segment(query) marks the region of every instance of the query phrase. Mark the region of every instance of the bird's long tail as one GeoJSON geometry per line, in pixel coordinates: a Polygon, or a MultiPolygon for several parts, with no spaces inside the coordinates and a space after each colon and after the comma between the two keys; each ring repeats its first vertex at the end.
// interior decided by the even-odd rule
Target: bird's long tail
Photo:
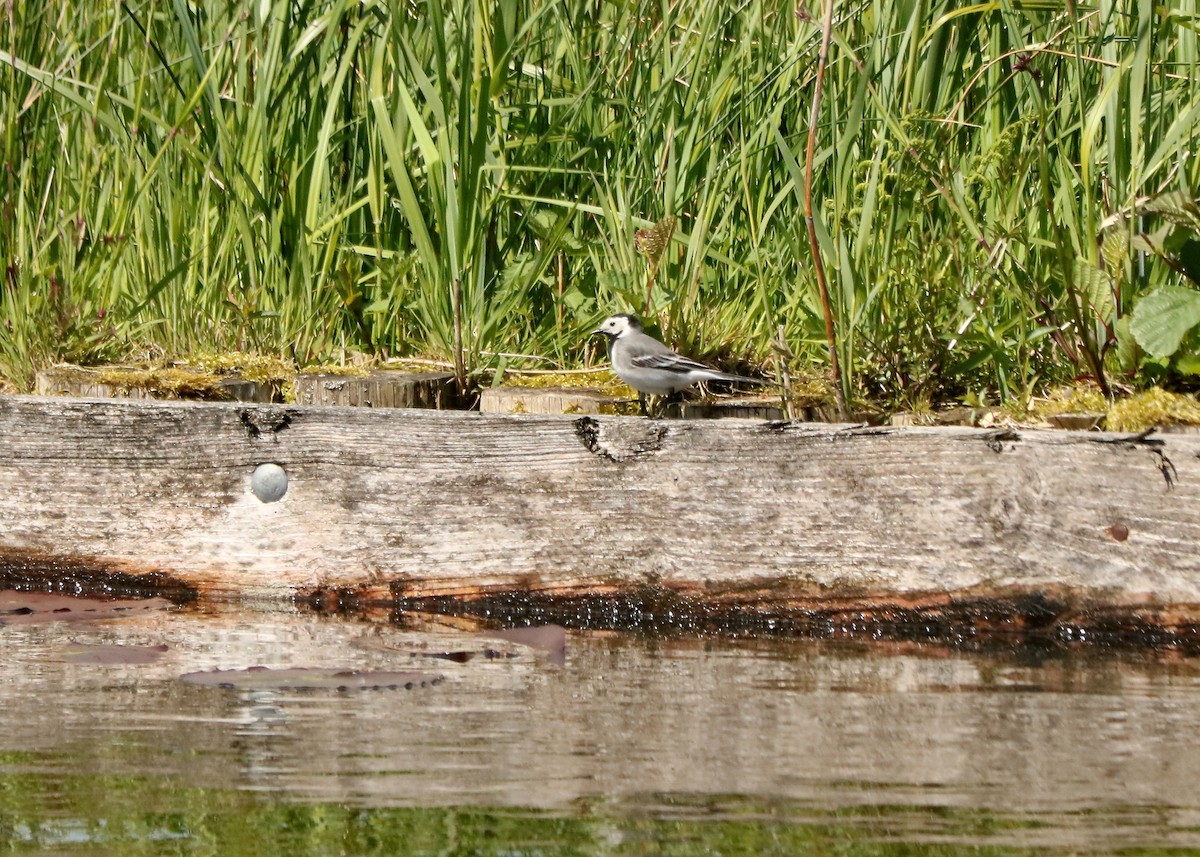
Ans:
{"type": "Polygon", "coordinates": [[[716,380],[729,382],[753,384],[759,386],[763,386],[768,383],[765,379],[755,378],[728,373],[710,370],[709,375],[709,380],[716,380]]]}

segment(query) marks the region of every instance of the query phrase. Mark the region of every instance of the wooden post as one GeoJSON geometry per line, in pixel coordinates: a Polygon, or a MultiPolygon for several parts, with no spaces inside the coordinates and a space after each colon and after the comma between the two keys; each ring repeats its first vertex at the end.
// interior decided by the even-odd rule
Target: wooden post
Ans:
{"type": "Polygon", "coordinates": [[[155,371],[149,370],[124,370],[120,367],[94,368],[60,365],[39,371],[36,375],[36,392],[40,395],[54,395],[86,397],[144,399],[153,398],[180,398],[219,401],[239,401],[265,404],[280,400],[279,384],[232,377],[218,378],[207,374],[182,370],[155,371]]]}
{"type": "Polygon", "coordinates": [[[451,407],[456,400],[453,374],[445,372],[410,372],[391,370],[376,370],[365,376],[333,374],[298,374],[295,380],[295,399],[298,404],[313,405],[341,405],[392,408],[429,408],[440,409],[451,407]]]}

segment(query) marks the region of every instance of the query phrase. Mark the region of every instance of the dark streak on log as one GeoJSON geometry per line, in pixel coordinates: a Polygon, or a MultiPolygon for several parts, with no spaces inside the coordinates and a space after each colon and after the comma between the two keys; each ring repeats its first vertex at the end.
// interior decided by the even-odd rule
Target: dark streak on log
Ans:
{"type": "Polygon", "coordinates": [[[83,596],[128,599],[161,597],[180,605],[192,602],[199,596],[196,588],[165,572],[132,572],[121,564],[94,557],[74,555],[62,555],[0,547],[0,590],[10,589],[25,592],[42,592],[83,596]]]}
{"type": "Polygon", "coordinates": [[[399,599],[396,605],[398,621],[407,611],[482,618],[503,626],[560,624],[569,628],[647,633],[658,635],[704,634],[969,643],[987,639],[1001,644],[1097,642],[1112,645],[1172,647],[1200,654],[1200,605],[1178,605],[1171,610],[1142,604],[1123,607],[1082,599],[1075,593],[1053,589],[996,593],[924,593],[902,598],[892,596],[848,598],[784,597],[772,586],[767,597],[756,601],[745,592],[733,596],[645,585],[631,590],[586,593],[506,592],[474,597],[424,597],[399,599]]]}

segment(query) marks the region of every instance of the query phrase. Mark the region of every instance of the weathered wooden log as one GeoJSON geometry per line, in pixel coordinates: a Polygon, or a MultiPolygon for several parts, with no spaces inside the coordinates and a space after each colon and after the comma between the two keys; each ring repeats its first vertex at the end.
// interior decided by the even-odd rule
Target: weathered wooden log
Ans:
{"type": "Polygon", "coordinates": [[[443,372],[411,372],[395,370],[376,370],[364,376],[304,373],[297,375],[294,383],[296,403],[307,405],[331,405],[385,408],[428,408],[439,409],[452,407],[455,396],[452,373],[443,372]]]}
{"type": "MultiPolygon", "coordinates": [[[[102,369],[61,365],[38,371],[35,378],[35,389],[38,395],[142,399],[159,398],[181,398],[220,401],[234,401],[265,404],[281,400],[278,384],[233,377],[218,378],[202,373],[189,373],[185,370],[168,370],[171,383],[171,390],[156,386],[156,372],[148,370],[122,370],[119,366],[102,369]]],[[[157,382],[161,384],[164,378],[158,377],[157,382]]]]}
{"type": "Polygon", "coordinates": [[[821,616],[954,616],[960,604],[976,605],[972,620],[1017,629],[1064,622],[1091,609],[1182,628],[1200,622],[1200,437],[956,428],[866,428],[739,421],[659,421],[633,417],[489,416],[459,412],[0,397],[0,513],[4,559],[27,572],[92,563],[109,572],[169,576],[211,596],[312,596],[341,591],[366,601],[517,593],[566,597],[646,591],[670,592],[700,605],[742,605],[821,616]]]}

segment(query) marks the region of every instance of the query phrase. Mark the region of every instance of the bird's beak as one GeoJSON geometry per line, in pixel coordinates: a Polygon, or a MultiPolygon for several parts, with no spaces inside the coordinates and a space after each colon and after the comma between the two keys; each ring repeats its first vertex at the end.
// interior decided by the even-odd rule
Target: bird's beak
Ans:
{"type": "Polygon", "coordinates": [[[605,332],[601,329],[596,329],[592,331],[591,331],[590,335],[593,336],[597,335],[601,335],[605,332]]]}

